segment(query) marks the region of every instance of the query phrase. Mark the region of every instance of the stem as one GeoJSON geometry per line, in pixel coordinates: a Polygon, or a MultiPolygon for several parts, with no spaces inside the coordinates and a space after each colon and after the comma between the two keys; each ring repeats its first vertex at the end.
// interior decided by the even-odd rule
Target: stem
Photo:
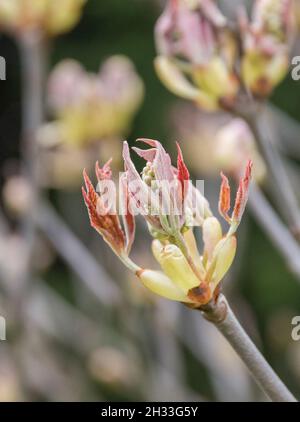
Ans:
{"type": "Polygon", "coordinates": [[[22,146],[21,150],[22,158],[23,173],[31,187],[32,193],[32,198],[30,210],[24,217],[21,223],[21,228],[23,236],[26,240],[27,250],[27,267],[24,273],[24,282],[26,285],[30,278],[30,264],[34,247],[35,231],[35,220],[34,215],[37,211],[37,207],[39,199],[39,180],[38,176],[39,150],[36,138],[37,131],[43,123],[44,115],[44,88],[46,75],[47,57],[47,51],[44,39],[40,33],[36,31],[29,31],[22,34],[18,41],[20,49],[22,69],[22,146]]]}
{"type": "Polygon", "coordinates": [[[25,314],[29,291],[29,286],[32,282],[32,269],[33,255],[35,243],[35,222],[34,215],[37,211],[37,205],[39,193],[38,186],[38,146],[36,140],[36,133],[43,121],[43,98],[45,71],[45,55],[43,39],[39,33],[35,31],[25,31],[16,38],[20,49],[22,72],[22,133],[21,154],[22,174],[27,181],[31,189],[31,199],[30,210],[23,215],[20,224],[20,232],[26,248],[23,255],[19,259],[24,260],[24,268],[21,275],[18,274],[14,284],[18,286],[11,301],[11,313],[14,324],[15,335],[12,344],[12,353],[14,356],[14,362],[18,372],[20,385],[23,391],[30,394],[31,390],[28,380],[24,363],[20,354],[22,352],[24,343],[30,330],[25,314]]]}
{"type": "Polygon", "coordinates": [[[300,236],[300,211],[297,199],[293,190],[283,162],[277,149],[272,139],[277,135],[273,135],[268,124],[267,125],[265,119],[266,119],[264,105],[254,112],[247,113],[241,113],[240,115],[248,124],[251,129],[266,163],[268,170],[273,182],[272,185],[272,190],[276,203],[282,214],[289,224],[291,231],[296,238],[300,236]]]}
{"type": "Polygon", "coordinates": [[[295,398],[280,379],[268,363],[244,330],[237,319],[224,296],[220,295],[216,303],[210,303],[201,307],[204,317],[211,322],[228,341],[247,367],[256,382],[265,393],[269,397],[271,401],[278,402],[297,402],[295,398]]]}
{"type": "Polygon", "coordinates": [[[269,237],[274,245],[287,262],[290,269],[297,277],[300,281],[300,248],[296,240],[292,236],[290,232],[282,222],[265,197],[263,193],[258,186],[252,183],[249,196],[248,205],[252,213],[262,228],[269,237]]]}
{"type": "Polygon", "coordinates": [[[299,138],[300,123],[290,116],[285,112],[279,109],[275,106],[271,104],[267,104],[268,120],[276,132],[279,143],[279,149],[287,156],[297,160],[300,158],[300,146],[298,138],[299,138]]]}

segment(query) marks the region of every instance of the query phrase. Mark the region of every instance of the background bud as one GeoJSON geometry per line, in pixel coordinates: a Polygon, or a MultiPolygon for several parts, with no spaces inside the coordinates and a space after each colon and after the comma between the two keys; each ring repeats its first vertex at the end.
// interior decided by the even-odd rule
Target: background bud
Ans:
{"type": "Polygon", "coordinates": [[[242,77],[245,85],[256,97],[267,97],[271,92],[284,77],[288,71],[289,65],[289,56],[291,44],[295,34],[293,0],[256,0],[253,9],[251,24],[245,14],[241,15],[240,24],[244,51],[241,66],[242,77]]]}
{"type": "Polygon", "coordinates": [[[158,75],[164,84],[175,94],[194,101],[205,110],[216,110],[223,104],[233,104],[239,89],[239,83],[234,70],[234,64],[237,51],[235,39],[226,26],[226,19],[217,7],[214,1],[209,0],[197,1],[174,1],[170,0],[167,4],[165,11],[158,20],[155,31],[157,48],[159,56],[156,61],[156,68],[158,75]]]}
{"type": "Polygon", "coordinates": [[[57,120],[56,125],[60,134],[58,142],[72,144],[76,146],[81,146],[118,135],[126,134],[129,128],[134,115],[141,103],[143,96],[143,84],[129,59],[122,56],[114,56],[105,61],[98,74],[86,72],[80,64],[72,60],[66,60],[58,64],[53,70],[48,82],[49,104],[57,120]]]}
{"type": "Polygon", "coordinates": [[[20,216],[26,214],[29,210],[31,206],[33,198],[31,186],[25,178],[21,176],[13,176],[8,179],[5,184],[3,188],[3,200],[5,205],[8,210],[16,216],[20,216]]]}
{"type": "Polygon", "coordinates": [[[80,17],[83,6],[85,4],[86,0],[6,0],[0,0],[0,24],[9,31],[16,32],[38,30],[46,33],[50,35],[55,35],[69,30],[77,23],[80,17]]]}
{"type": "Polygon", "coordinates": [[[254,163],[254,179],[259,183],[263,181],[266,174],[266,167],[264,162],[256,147],[256,142],[251,131],[246,123],[241,119],[237,118],[222,126],[217,132],[215,142],[215,154],[217,165],[226,172],[231,172],[231,173],[239,176],[247,160],[251,158],[254,163]]]}

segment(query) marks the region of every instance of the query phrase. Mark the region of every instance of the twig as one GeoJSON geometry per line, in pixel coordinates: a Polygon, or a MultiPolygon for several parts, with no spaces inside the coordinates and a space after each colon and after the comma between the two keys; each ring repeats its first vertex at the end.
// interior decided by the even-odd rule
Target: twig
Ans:
{"type": "Polygon", "coordinates": [[[273,135],[268,124],[265,121],[265,110],[264,106],[262,106],[254,111],[246,112],[237,112],[248,124],[251,129],[261,151],[266,163],[272,183],[272,192],[277,205],[286,221],[288,222],[290,230],[297,239],[300,235],[300,211],[297,199],[293,190],[285,168],[279,153],[272,139],[273,135]]]}
{"type": "Polygon", "coordinates": [[[73,233],[59,216],[49,203],[44,200],[39,207],[39,211],[36,215],[36,223],[49,239],[61,256],[80,279],[97,298],[102,304],[107,305],[120,304],[122,299],[120,291],[115,283],[104,269],[98,263],[92,256],[89,251],[73,233]]]}
{"type": "Polygon", "coordinates": [[[22,273],[17,275],[16,284],[18,287],[11,301],[11,307],[14,320],[16,324],[16,334],[12,343],[12,352],[19,375],[20,383],[24,391],[30,393],[31,389],[26,374],[26,369],[19,354],[22,349],[23,341],[28,332],[27,320],[24,316],[28,292],[28,288],[32,281],[32,268],[36,229],[35,225],[34,216],[37,206],[39,195],[37,168],[38,162],[38,145],[36,141],[36,134],[43,120],[43,108],[44,80],[46,76],[46,54],[44,48],[44,39],[40,33],[36,31],[23,31],[17,38],[18,45],[20,49],[22,72],[22,132],[21,155],[22,172],[29,184],[32,192],[30,210],[23,215],[20,224],[20,233],[24,241],[26,248],[22,252],[22,257],[18,258],[24,260],[24,269],[22,273]]]}
{"type": "Polygon", "coordinates": [[[285,259],[290,269],[297,277],[300,281],[300,248],[298,244],[284,224],[282,222],[273,209],[258,186],[253,183],[252,184],[250,192],[248,205],[252,213],[262,228],[267,234],[272,241],[274,245],[285,259]]]}
{"type": "Polygon", "coordinates": [[[266,117],[274,129],[273,128],[273,132],[276,132],[279,146],[279,151],[282,151],[284,155],[299,160],[300,156],[300,146],[299,139],[300,127],[300,123],[292,117],[272,104],[267,104],[267,115],[266,117]]]}
{"type": "Polygon", "coordinates": [[[5,235],[8,234],[9,230],[9,226],[4,214],[3,213],[2,209],[0,207],[0,233],[1,235],[5,235]]]}
{"type": "Polygon", "coordinates": [[[243,402],[246,401],[253,401],[254,397],[249,375],[243,364],[239,362],[236,354],[232,350],[232,355],[225,348],[227,341],[222,337],[218,339],[219,333],[211,329],[204,320],[200,319],[198,314],[194,312],[190,312],[182,306],[181,313],[177,326],[173,326],[169,329],[173,329],[178,338],[185,346],[199,363],[208,369],[208,374],[215,392],[215,396],[218,401],[231,401],[233,397],[235,401],[243,402]]]}
{"type": "Polygon", "coordinates": [[[297,402],[295,398],[280,379],[262,355],[239,323],[237,319],[224,296],[221,294],[216,303],[211,303],[202,307],[202,312],[205,318],[215,325],[215,326],[227,340],[247,367],[256,382],[270,399],[275,402],[297,402]]]}
{"type": "Polygon", "coordinates": [[[44,89],[46,76],[47,58],[47,53],[46,42],[42,35],[36,31],[29,31],[24,33],[17,39],[20,49],[22,69],[22,145],[21,149],[22,159],[23,173],[30,184],[32,195],[30,211],[24,216],[21,226],[22,233],[26,240],[27,250],[27,269],[24,273],[24,282],[26,285],[30,278],[32,254],[34,246],[35,232],[35,227],[34,214],[37,209],[37,205],[39,198],[39,188],[38,169],[39,149],[36,140],[37,131],[42,124],[44,116],[44,89]]]}
{"type": "Polygon", "coordinates": [[[54,290],[49,287],[43,280],[39,279],[36,286],[31,290],[26,307],[26,317],[48,335],[56,339],[66,345],[73,348],[79,355],[85,355],[95,348],[107,334],[102,327],[99,332],[99,324],[94,321],[89,317],[85,315],[77,308],[69,303],[54,290]]]}

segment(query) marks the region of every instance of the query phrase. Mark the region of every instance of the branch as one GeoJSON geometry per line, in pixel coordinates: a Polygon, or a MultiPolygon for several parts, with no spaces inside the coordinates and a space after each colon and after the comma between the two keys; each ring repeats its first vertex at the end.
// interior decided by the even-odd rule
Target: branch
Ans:
{"type": "Polygon", "coordinates": [[[227,351],[227,347],[230,348],[227,341],[223,338],[219,339],[219,333],[206,324],[206,321],[199,319],[198,313],[194,312],[190,312],[184,308],[176,325],[171,326],[178,338],[185,346],[199,363],[208,369],[208,374],[214,390],[216,399],[223,402],[232,401],[233,396],[235,401],[242,402],[254,400],[254,393],[249,374],[242,362],[238,361],[238,356],[231,350],[227,351]]]}
{"type": "Polygon", "coordinates": [[[286,261],[291,270],[297,277],[300,281],[300,248],[296,240],[292,236],[290,232],[282,222],[265,197],[258,186],[252,183],[249,198],[248,205],[252,213],[261,227],[266,233],[274,245],[286,261]]]}
{"type": "Polygon", "coordinates": [[[215,325],[215,326],[227,340],[242,360],[252,375],[255,381],[270,399],[275,402],[297,402],[295,398],[280,379],[251,340],[238,321],[224,296],[221,294],[216,303],[203,306],[201,310],[205,318],[215,325]]]}
{"type": "Polygon", "coordinates": [[[81,356],[86,355],[92,350],[94,350],[108,334],[102,325],[99,331],[99,323],[82,313],[80,309],[69,303],[54,290],[49,287],[43,280],[37,278],[35,287],[31,289],[26,306],[26,318],[30,318],[30,323],[33,323],[49,336],[54,338],[63,344],[73,348],[81,356]],[[79,337],[78,333],[83,333],[79,337]]]}
{"type": "Polygon", "coordinates": [[[79,278],[97,298],[103,305],[120,304],[122,299],[120,291],[115,283],[104,269],[98,263],[92,256],[89,251],[72,232],[48,202],[44,201],[39,205],[39,210],[35,216],[38,227],[44,232],[55,248],[70,267],[79,278]]]}
{"type": "Polygon", "coordinates": [[[296,238],[300,237],[300,211],[297,199],[293,190],[284,165],[273,139],[276,135],[272,133],[268,124],[266,124],[265,117],[266,110],[262,107],[254,112],[243,112],[239,114],[248,124],[251,129],[266,163],[272,183],[271,186],[273,195],[277,205],[289,225],[290,230],[296,238]]]}
{"type": "Polygon", "coordinates": [[[46,76],[47,58],[48,54],[43,36],[37,31],[25,31],[17,39],[20,50],[22,69],[22,141],[21,148],[22,166],[23,174],[30,184],[32,195],[30,210],[23,218],[21,222],[21,232],[26,241],[27,250],[26,257],[26,267],[21,285],[21,295],[30,279],[32,257],[35,239],[35,229],[34,214],[37,209],[37,205],[39,198],[39,182],[38,173],[39,151],[38,144],[36,140],[37,131],[43,123],[44,115],[44,89],[46,76]]]}
{"type": "Polygon", "coordinates": [[[300,156],[300,149],[299,136],[300,126],[299,122],[285,112],[281,110],[272,104],[268,103],[267,108],[267,116],[268,124],[274,128],[272,132],[276,132],[278,142],[279,152],[282,151],[284,155],[292,158],[293,159],[299,160],[300,156]]]}

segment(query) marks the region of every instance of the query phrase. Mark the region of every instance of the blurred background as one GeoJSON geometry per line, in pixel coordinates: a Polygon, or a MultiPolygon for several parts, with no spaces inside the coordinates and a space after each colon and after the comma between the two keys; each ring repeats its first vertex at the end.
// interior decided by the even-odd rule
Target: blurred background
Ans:
{"type": "MultiPolygon", "coordinates": [[[[56,38],[47,46],[49,53],[49,72],[56,71],[48,85],[47,124],[41,129],[39,139],[41,147],[39,177],[42,201],[38,214],[35,248],[31,263],[34,275],[20,297],[18,281],[24,270],[23,253],[24,244],[19,235],[20,221],[33,194],[21,176],[21,64],[18,48],[14,38],[2,32],[0,40],[0,55],[6,58],[8,80],[0,82],[0,137],[1,227],[0,250],[0,315],[6,318],[6,341],[0,341],[0,401],[91,401],[98,400],[251,401],[264,399],[239,360],[215,330],[197,314],[179,305],[156,297],[147,291],[129,274],[90,226],[81,193],[81,173],[83,167],[91,168],[96,159],[102,162],[114,155],[115,172],[122,170],[120,162],[121,140],[127,138],[131,144],[138,136],[158,139],[175,154],[174,141],[179,140],[194,178],[204,178],[205,193],[216,213],[220,166],[210,161],[210,142],[214,136],[206,129],[210,118],[202,117],[204,125],[192,126],[199,112],[167,91],[158,80],[153,67],[155,52],[153,29],[164,2],[149,0],[88,0],[79,24],[69,32],[56,38]],[[116,85],[124,91],[125,105],[115,105],[109,119],[116,124],[110,129],[99,127],[99,134],[87,134],[85,126],[94,124],[91,115],[86,123],[81,114],[71,121],[65,110],[69,90],[55,97],[57,86],[63,90],[67,83],[60,82],[64,69],[56,67],[64,59],[74,59],[84,67],[77,71],[88,80],[88,72],[97,73],[100,66],[113,66],[116,79],[109,80],[105,67],[100,72],[107,102],[114,98],[116,85]],[[83,135],[73,142],[72,133],[79,131],[83,135]],[[106,62],[113,56],[118,56],[114,62],[106,62]]],[[[300,343],[291,339],[291,318],[300,314],[300,283],[289,271],[286,264],[248,211],[238,233],[239,248],[235,263],[224,285],[224,290],[243,325],[279,375],[295,394],[300,396],[300,343]]],[[[271,103],[297,121],[300,117],[300,84],[288,77],[274,92],[271,103]]],[[[291,133],[285,152],[290,164],[293,179],[299,187],[300,148],[297,122],[290,123],[284,116],[281,131],[291,133]]],[[[150,242],[145,242],[146,233],[138,221],[139,230],[132,254],[136,262],[151,265],[150,242]]],[[[87,90],[82,101],[92,101],[92,109],[98,110],[98,100],[87,90]]],[[[76,77],[70,89],[74,92],[77,82],[76,77]]]]}

